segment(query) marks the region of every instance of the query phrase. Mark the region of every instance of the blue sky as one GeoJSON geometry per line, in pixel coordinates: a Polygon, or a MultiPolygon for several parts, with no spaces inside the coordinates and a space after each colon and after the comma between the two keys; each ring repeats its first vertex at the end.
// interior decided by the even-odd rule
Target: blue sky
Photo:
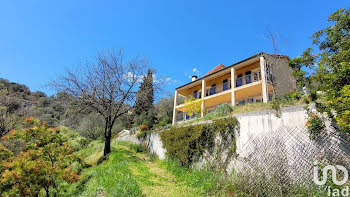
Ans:
{"type": "Polygon", "coordinates": [[[174,88],[190,81],[189,76],[195,74],[203,75],[218,64],[229,65],[262,51],[272,52],[272,42],[264,36],[268,29],[278,37],[279,52],[288,55],[292,58],[302,53],[307,47],[311,46],[310,36],[316,31],[327,26],[327,16],[340,8],[349,6],[349,2],[340,0],[334,1],[317,0],[303,1],[188,1],[183,0],[169,1],[137,1],[133,0],[123,1],[34,1],[16,1],[0,0],[0,77],[13,81],[26,84],[32,91],[41,90],[51,95],[55,92],[42,85],[53,79],[67,68],[77,65],[95,56],[99,50],[123,48],[128,55],[133,56],[139,54],[149,58],[153,67],[157,70],[159,76],[171,78],[170,82],[165,88],[173,93],[174,88]]]}

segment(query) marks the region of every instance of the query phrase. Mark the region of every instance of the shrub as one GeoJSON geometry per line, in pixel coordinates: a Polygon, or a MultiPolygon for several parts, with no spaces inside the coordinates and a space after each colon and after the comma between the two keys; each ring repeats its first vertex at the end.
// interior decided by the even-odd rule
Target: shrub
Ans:
{"type": "Polygon", "coordinates": [[[223,116],[227,115],[233,111],[233,107],[229,104],[225,103],[220,105],[215,109],[215,114],[218,116],[223,116]]]}
{"type": "Polygon", "coordinates": [[[204,150],[212,152],[215,144],[215,138],[216,134],[220,133],[222,137],[231,137],[231,139],[234,139],[235,132],[235,128],[238,123],[237,119],[234,117],[214,120],[212,124],[201,124],[182,127],[173,127],[168,130],[161,132],[160,135],[161,139],[166,150],[166,154],[168,158],[176,160],[180,165],[185,166],[189,166],[201,156],[204,150]]]}
{"type": "Polygon", "coordinates": [[[77,151],[83,148],[90,142],[91,142],[91,139],[86,138],[79,135],[79,133],[67,127],[62,126],[60,129],[62,135],[73,150],[73,151],[77,151]]]}
{"type": "Polygon", "coordinates": [[[299,91],[296,89],[291,89],[290,88],[289,93],[284,94],[284,99],[289,100],[299,100],[301,99],[301,95],[299,91]]]}
{"type": "Polygon", "coordinates": [[[140,130],[143,131],[148,130],[150,128],[146,125],[140,125],[140,130]]]}
{"type": "Polygon", "coordinates": [[[24,141],[25,145],[24,149],[19,155],[1,160],[4,171],[0,177],[1,187],[4,196],[10,196],[14,195],[25,196],[39,196],[41,191],[45,191],[47,196],[57,196],[59,189],[63,189],[62,187],[68,183],[73,183],[79,181],[79,174],[71,168],[73,163],[79,163],[81,160],[73,154],[72,149],[61,134],[59,128],[53,129],[48,128],[47,124],[43,124],[39,121],[34,119],[27,119],[28,124],[34,124],[32,128],[26,129],[19,131],[12,131],[9,135],[2,138],[2,140],[7,140],[20,139],[24,141]]]}
{"type": "Polygon", "coordinates": [[[203,100],[201,99],[195,99],[195,98],[191,96],[190,98],[185,100],[184,103],[184,110],[187,114],[189,116],[197,115],[201,113],[202,111],[201,107],[203,100]]]}
{"type": "Polygon", "coordinates": [[[142,139],[146,137],[147,135],[148,134],[154,131],[152,130],[140,130],[137,134],[137,136],[136,137],[141,140],[142,139]]]}
{"type": "Polygon", "coordinates": [[[281,111],[281,102],[280,101],[276,99],[277,100],[272,101],[272,109],[276,110],[276,117],[280,118],[281,116],[282,115],[280,109],[281,111]]]}
{"type": "Polygon", "coordinates": [[[308,122],[306,124],[308,130],[310,134],[310,136],[313,140],[315,138],[324,131],[325,125],[323,119],[316,115],[317,114],[312,113],[310,115],[309,113],[308,122]]]}

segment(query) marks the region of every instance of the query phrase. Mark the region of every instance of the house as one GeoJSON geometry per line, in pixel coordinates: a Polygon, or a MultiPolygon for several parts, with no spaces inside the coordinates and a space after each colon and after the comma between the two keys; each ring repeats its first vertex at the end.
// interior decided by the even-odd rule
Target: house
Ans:
{"type": "Polygon", "coordinates": [[[225,103],[229,103],[233,105],[239,105],[254,102],[267,102],[271,99],[273,95],[279,96],[288,92],[296,86],[295,79],[291,76],[292,70],[288,65],[289,57],[285,55],[273,55],[263,52],[260,53],[226,67],[224,65],[220,64],[210,71],[201,77],[193,76],[191,82],[176,88],[175,93],[173,117],[173,124],[180,121],[186,120],[192,118],[184,114],[184,100],[192,97],[202,99],[201,109],[202,107],[201,118],[207,113],[215,110],[216,106],[225,103]]]}

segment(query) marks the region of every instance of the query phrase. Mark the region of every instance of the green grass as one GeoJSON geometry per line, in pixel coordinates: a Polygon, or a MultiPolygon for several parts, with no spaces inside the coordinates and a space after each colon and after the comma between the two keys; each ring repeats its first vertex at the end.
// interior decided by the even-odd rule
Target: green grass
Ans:
{"type": "Polygon", "coordinates": [[[209,171],[191,170],[177,165],[171,161],[162,161],[158,159],[153,155],[147,153],[140,145],[136,145],[125,142],[112,142],[112,151],[108,159],[97,165],[98,155],[103,151],[103,141],[94,141],[77,153],[85,155],[87,159],[93,159],[88,162],[95,165],[82,171],[80,182],[69,184],[67,190],[61,192],[63,196],[230,196],[232,189],[231,185],[226,184],[221,176],[209,171]]]}
{"type": "MultiPolygon", "coordinates": [[[[83,170],[80,181],[72,184],[67,184],[67,189],[61,192],[61,196],[160,196],[256,196],[267,189],[262,184],[269,184],[268,182],[260,184],[265,190],[257,188],[252,185],[247,185],[246,179],[239,180],[235,177],[224,175],[212,170],[203,170],[191,169],[180,166],[175,162],[171,160],[166,160],[162,161],[158,159],[153,155],[147,153],[140,145],[136,145],[125,142],[112,142],[112,151],[108,159],[104,161],[100,164],[83,170]]],[[[323,192],[315,190],[315,188],[306,188],[301,186],[300,188],[292,186],[286,196],[308,196],[309,193],[315,196],[322,196],[323,192]]],[[[94,141],[78,153],[84,154],[91,158],[96,162],[96,157],[90,155],[96,155],[96,153],[103,152],[103,141],[94,141]]],[[[254,177],[254,179],[259,179],[259,177],[254,177]]]]}
{"type": "Polygon", "coordinates": [[[217,172],[210,170],[205,170],[191,169],[180,166],[174,161],[170,160],[162,161],[162,165],[170,172],[175,176],[178,181],[183,182],[189,187],[193,187],[199,189],[201,195],[206,196],[232,196],[234,193],[234,186],[230,178],[230,176],[226,176],[217,172]]]}
{"type": "Polygon", "coordinates": [[[139,185],[133,177],[129,168],[130,163],[135,162],[135,158],[130,153],[131,151],[126,149],[120,148],[114,143],[113,144],[112,152],[107,160],[106,160],[101,164],[97,166],[96,163],[102,154],[104,145],[102,141],[94,141],[85,148],[79,151],[79,154],[85,155],[87,160],[92,159],[88,162],[96,165],[94,166],[84,170],[81,176],[81,180],[77,183],[71,185],[66,192],[66,196],[141,196],[142,192],[139,185]]]}
{"type": "Polygon", "coordinates": [[[96,164],[98,161],[103,155],[104,146],[104,142],[101,140],[97,140],[93,141],[82,149],[77,152],[77,154],[83,157],[85,161],[86,162],[91,165],[96,165],[96,164]]]}

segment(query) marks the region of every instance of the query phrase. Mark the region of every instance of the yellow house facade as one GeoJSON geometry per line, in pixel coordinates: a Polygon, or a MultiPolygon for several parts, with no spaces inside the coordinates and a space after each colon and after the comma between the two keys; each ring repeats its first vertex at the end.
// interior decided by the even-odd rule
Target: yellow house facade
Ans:
{"type": "Polygon", "coordinates": [[[289,57],[285,55],[272,55],[262,52],[241,61],[226,67],[220,64],[201,78],[193,77],[191,82],[188,83],[175,89],[173,120],[173,125],[174,123],[190,119],[184,112],[184,105],[183,101],[191,97],[202,99],[202,109],[201,118],[207,113],[213,111],[219,104],[228,103],[234,106],[254,102],[267,102],[274,95],[282,95],[286,93],[291,89],[295,88],[295,81],[291,76],[292,70],[288,65],[289,57]],[[181,115],[178,113],[182,111],[181,115]]]}

